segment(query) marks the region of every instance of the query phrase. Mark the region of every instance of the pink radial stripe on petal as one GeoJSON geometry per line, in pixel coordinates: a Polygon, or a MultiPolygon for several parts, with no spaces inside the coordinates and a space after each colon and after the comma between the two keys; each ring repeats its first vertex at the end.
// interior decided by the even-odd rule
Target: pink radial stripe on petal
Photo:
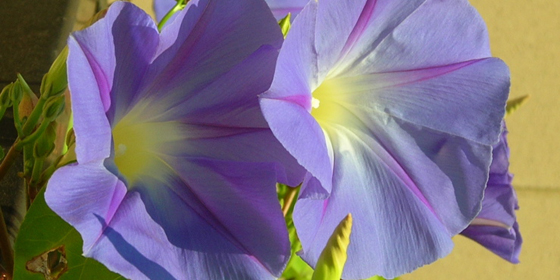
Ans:
{"type": "Polygon", "coordinates": [[[341,52],[339,59],[343,59],[343,57],[347,54],[362,35],[367,27],[369,23],[374,12],[376,6],[377,0],[367,0],[367,1],[354,28],[350,34],[341,52]]]}

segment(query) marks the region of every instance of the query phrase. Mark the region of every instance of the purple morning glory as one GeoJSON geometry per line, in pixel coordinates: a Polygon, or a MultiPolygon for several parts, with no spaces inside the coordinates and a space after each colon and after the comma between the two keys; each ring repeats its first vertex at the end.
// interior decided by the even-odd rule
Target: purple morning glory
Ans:
{"type": "Polygon", "coordinates": [[[466,229],[461,234],[474,240],[504,259],[513,263],[518,263],[522,240],[514,211],[518,209],[517,198],[512,185],[512,175],[509,171],[509,149],[507,141],[507,131],[504,124],[500,140],[493,148],[493,158],[490,167],[489,179],[482,204],[482,210],[466,229]]]}
{"type": "Polygon", "coordinates": [[[448,255],[453,245],[451,237],[463,231],[480,211],[494,144],[498,141],[509,87],[509,70],[502,61],[491,57],[486,26],[477,11],[465,0],[367,0],[355,1],[323,0],[309,2],[296,18],[280,52],[272,85],[261,97],[261,108],[275,136],[308,172],[294,211],[294,222],[303,247],[301,255],[311,266],[315,264],[331,233],[341,219],[351,212],[354,220],[347,261],[343,274],[343,279],[361,279],[377,275],[393,278],[448,255]]]}
{"type": "Polygon", "coordinates": [[[110,269],[132,279],[271,279],[281,274],[290,255],[290,244],[275,190],[276,180],[289,185],[296,185],[302,180],[304,172],[271,133],[259,107],[257,95],[269,88],[282,35],[265,2],[257,0],[192,0],[160,34],[151,18],[133,4],[118,1],[109,8],[106,17],[87,29],[73,34],[69,40],[68,70],[76,139],[77,164],[61,168],[51,178],[45,195],[48,205],[82,234],[84,255],[97,259],[110,269]]]}
{"type": "MultiPolygon", "coordinates": [[[[293,19],[307,3],[310,0],[266,0],[267,3],[276,19],[279,20],[285,17],[289,13],[291,13],[293,19]]],[[[175,5],[178,2],[175,0],[154,0],[153,6],[158,23],[175,5]]]]}

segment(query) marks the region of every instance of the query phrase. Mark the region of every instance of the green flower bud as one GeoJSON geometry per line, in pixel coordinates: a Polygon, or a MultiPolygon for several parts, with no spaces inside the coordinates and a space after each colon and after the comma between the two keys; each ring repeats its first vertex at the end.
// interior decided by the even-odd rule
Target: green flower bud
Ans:
{"type": "Polygon", "coordinates": [[[50,122],[56,119],[64,110],[65,104],[65,100],[64,96],[58,96],[56,97],[52,97],[47,100],[43,110],[43,115],[44,121],[48,121],[50,122]]]}
{"type": "Polygon", "coordinates": [[[506,104],[506,116],[508,116],[515,111],[524,104],[525,104],[528,99],[529,99],[530,95],[526,95],[520,97],[508,100],[506,104]]]}
{"type": "Polygon", "coordinates": [[[71,128],[67,133],[65,143],[67,147],[68,147],[72,146],[75,142],[76,136],[75,138],[75,134],[73,128],[71,128]]]}
{"type": "Polygon", "coordinates": [[[282,34],[285,39],[291,27],[291,21],[290,23],[291,17],[291,13],[288,13],[285,17],[278,22],[281,28],[282,34]]]}
{"type": "Polygon", "coordinates": [[[13,106],[14,105],[19,105],[23,97],[23,89],[20,81],[18,79],[12,86],[10,94],[13,106]]]}
{"type": "Polygon", "coordinates": [[[22,98],[18,106],[20,120],[23,121],[23,119],[27,118],[30,116],[38,101],[38,99],[36,95],[32,92],[24,89],[22,98]]]}
{"type": "Polygon", "coordinates": [[[37,140],[34,145],[33,150],[33,156],[38,159],[43,159],[47,157],[47,156],[51,154],[55,147],[56,133],[56,123],[50,123],[44,133],[37,140]]]}
{"type": "Polygon", "coordinates": [[[68,55],[68,47],[66,46],[61,52],[51,66],[48,72],[44,77],[41,86],[41,94],[46,98],[59,95],[63,93],[66,90],[68,82],[67,81],[67,70],[66,63],[68,55]]]}
{"type": "Polygon", "coordinates": [[[343,269],[347,259],[347,249],[350,242],[350,237],[352,225],[352,217],[349,213],[339,224],[329,239],[319,258],[312,280],[324,280],[341,279],[343,269]]]}

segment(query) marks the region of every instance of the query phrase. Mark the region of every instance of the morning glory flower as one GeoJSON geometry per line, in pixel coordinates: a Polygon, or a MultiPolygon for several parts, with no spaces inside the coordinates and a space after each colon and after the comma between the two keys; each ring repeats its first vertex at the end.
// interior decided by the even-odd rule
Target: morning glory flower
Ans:
{"type": "Polygon", "coordinates": [[[49,206],[79,231],[84,241],[83,250],[85,256],[95,258],[111,269],[130,279],[273,279],[281,274],[290,256],[290,246],[284,220],[277,199],[275,184],[277,180],[288,185],[298,185],[305,173],[275,139],[261,113],[257,95],[268,88],[272,79],[276,57],[283,38],[277,24],[264,2],[257,0],[193,0],[160,34],[150,17],[134,5],[124,2],[116,2],[109,8],[106,17],[87,29],[75,33],[69,38],[68,76],[72,97],[77,163],[57,170],[49,182],[45,196],[49,206]]]}
{"type": "Polygon", "coordinates": [[[448,254],[453,246],[451,237],[462,232],[479,213],[492,156],[492,146],[497,142],[509,88],[509,70],[501,60],[491,57],[487,30],[481,17],[466,0],[365,0],[355,1],[324,0],[309,2],[296,18],[280,52],[271,88],[261,95],[261,108],[275,136],[308,172],[295,207],[293,219],[303,248],[301,254],[305,261],[314,266],[334,227],[350,212],[354,220],[347,261],[343,274],[343,279],[362,279],[377,275],[392,278],[411,271],[448,254]]]}
{"type": "Polygon", "coordinates": [[[482,204],[482,210],[466,229],[461,234],[474,240],[504,259],[513,263],[518,263],[522,240],[515,214],[515,210],[519,209],[516,195],[512,185],[512,175],[509,171],[509,149],[507,141],[507,131],[504,124],[504,128],[499,141],[493,148],[493,158],[490,167],[489,179],[482,204]]]}
{"type": "MultiPolygon", "coordinates": [[[[309,0],[266,0],[267,3],[275,18],[279,20],[285,17],[288,13],[292,13],[292,20],[297,15],[309,0]]],[[[176,0],[154,0],[153,5],[154,11],[158,22],[174,7],[177,2],[176,0]]]]}

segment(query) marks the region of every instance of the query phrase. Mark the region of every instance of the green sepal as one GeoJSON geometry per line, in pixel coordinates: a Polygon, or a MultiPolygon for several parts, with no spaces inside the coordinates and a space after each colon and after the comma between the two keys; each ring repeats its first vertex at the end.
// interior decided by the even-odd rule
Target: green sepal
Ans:
{"type": "Polygon", "coordinates": [[[341,279],[343,269],[347,259],[347,249],[350,242],[350,237],[352,225],[352,217],[349,213],[338,225],[329,239],[318,260],[312,280],[326,280],[341,279]]]}
{"type": "Polygon", "coordinates": [[[38,138],[34,145],[33,156],[38,159],[44,159],[50,155],[55,148],[56,132],[54,123],[49,123],[46,128],[45,132],[38,138]]]}
{"type": "Polygon", "coordinates": [[[0,94],[0,108],[4,108],[4,109],[9,107],[12,105],[11,92],[13,85],[13,83],[11,83],[9,84],[3,88],[0,94]]]}
{"type": "Polygon", "coordinates": [[[291,13],[288,13],[285,17],[278,22],[284,37],[285,39],[291,27],[291,13]]]}
{"type": "Polygon", "coordinates": [[[10,97],[11,97],[12,105],[17,106],[21,101],[23,97],[23,88],[20,81],[18,80],[16,80],[11,88],[10,97]]]}
{"type": "Polygon", "coordinates": [[[63,93],[66,89],[68,84],[67,79],[67,68],[66,63],[68,55],[68,48],[66,45],[60,53],[51,66],[47,74],[43,78],[41,85],[41,95],[46,98],[59,95],[63,93]]]}
{"type": "Polygon", "coordinates": [[[20,120],[23,123],[32,113],[36,104],[38,103],[38,98],[21,75],[17,73],[18,77],[18,81],[21,85],[23,90],[21,102],[18,105],[18,112],[20,120]]]}
{"type": "Polygon", "coordinates": [[[53,97],[48,99],[45,104],[43,111],[43,115],[44,121],[52,122],[53,121],[64,111],[65,105],[65,100],[64,96],[56,96],[58,97],[53,97]]]}
{"type": "Polygon", "coordinates": [[[530,96],[528,95],[526,95],[524,96],[512,99],[507,101],[506,108],[506,116],[508,116],[515,111],[528,100],[530,96]]]}
{"type": "Polygon", "coordinates": [[[31,206],[20,228],[15,244],[14,279],[37,280],[43,280],[48,279],[43,273],[31,272],[47,268],[60,278],[51,278],[49,279],[69,280],[97,280],[101,279],[120,280],[125,278],[110,271],[96,260],[82,256],[82,241],[80,235],[77,231],[58,216],[48,207],[44,199],[44,187],[31,206]],[[41,262],[42,257],[47,261],[41,262]]]}
{"type": "Polygon", "coordinates": [[[13,87],[13,83],[11,83],[4,87],[0,93],[0,120],[2,119],[7,109],[8,108],[12,105],[11,94],[11,88],[13,87]]]}

